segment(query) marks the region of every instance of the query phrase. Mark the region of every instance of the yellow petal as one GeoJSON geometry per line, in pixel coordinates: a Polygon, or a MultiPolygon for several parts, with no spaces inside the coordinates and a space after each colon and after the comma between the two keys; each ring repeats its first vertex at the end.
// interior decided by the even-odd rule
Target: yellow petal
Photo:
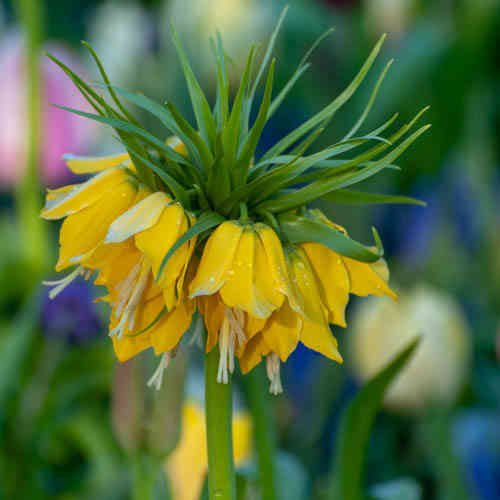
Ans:
{"type": "Polygon", "coordinates": [[[321,297],[323,302],[327,307],[329,311],[329,317],[327,321],[346,327],[345,315],[345,311],[349,298],[350,285],[349,276],[345,266],[340,256],[325,246],[319,243],[303,243],[301,246],[306,254],[313,270],[320,288],[321,297]]]}
{"type": "Polygon", "coordinates": [[[302,312],[303,306],[295,293],[291,283],[287,264],[283,250],[282,244],[274,230],[264,224],[256,224],[255,227],[267,257],[269,277],[274,284],[273,288],[280,293],[286,295],[292,308],[298,312],[302,312]]]}
{"type": "Polygon", "coordinates": [[[358,296],[377,295],[386,295],[396,300],[397,296],[387,285],[386,281],[375,271],[371,264],[344,257],[342,257],[348,271],[350,279],[351,287],[350,292],[358,296]]]}
{"type": "Polygon", "coordinates": [[[70,184],[72,185],[68,185],[53,189],[47,188],[47,191],[46,200],[55,200],[66,194],[73,189],[78,186],[80,185],[78,184],[70,184]]]}
{"type": "Polygon", "coordinates": [[[110,224],[126,210],[134,200],[136,193],[136,188],[130,182],[123,182],[93,204],[77,213],[67,217],[61,228],[60,235],[60,246],[59,259],[55,269],[59,271],[89,257],[89,253],[95,250],[103,241],[108,230],[110,224]]]}
{"type": "Polygon", "coordinates": [[[63,159],[65,160],[68,167],[71,171],[77,174],[85,174],[99,172],[121,164],[130,161],[129,153],[121,153],[117,154],[99,157],[86,157],[71,155],[72,154],[65,155],[63,159]]]}
{"type": "Polygon", "coordinates": [[[187,158],[188,156],[188,152],[186,147],[184,143],[176,136],[172,136],[167,139],[167,145],[171,147],[173,149],[178,153],[187,158]]]}
{"type": "Polygon", "coordinates": [[[147,230],[156,224],[162,213],[172,200],[163,192],[157,192],[148,196],[128,210],[110,226],[106,239],[106,243],[117,243],[123,241],[132,236],[143,231],[147,230]]]}
{"type": "Polygon", "coordinates": [[[287,252],[287,257],[289,261],[289,269],[292,276],[292,282],[296,290],[296,295],[300,296],[303,304],[303,315],[308,319],[316,323],[321,324],[325,323],[328,317],[328,312],[322,301],[316,277],[303,250],[297,247],[290,248],[287,252]]]}
{"type": "Polygon", "coordinates": [[[218,294],[212,294],[214,295],[201,296],[196,299],[200,312],[203,316],[205,325],[207,332],[206,353],[210,352],[217,343],[219,334],[225,314],[224,310],[225,306],[218,294]]]}
{"type": "MultiPolygon", "coordinates": [[[[99,275],[95,282],[96,285],[106,285],[109,289],[113,289],[124,280],[134,267],[140,263],[141,254],[133,244],[129,241],[120,244],[106,245],[101,246],[96,252],[96,263],[100,264],[97,268],[100,270],[99,275]],[[99,261],[99,254],[108,246],[110,250],[108,256],[104,255],[102,261],[99,261]]],[[[85,260],[87,267],[94,268],[91,266],[94,255],[85,260]]]]}
{"type": "Polygon", "coordinates": [[[182,336],[188,329],[191,323],[194,310],[189,300],[183,300],[173,310],[164,315],[162,319],[151,330],[150,334],[153,347],[156,355],[169,351],[175,347],[179,342],[182,336]]]}
{"type": "Polygon", "coordinates": [[[267,322],[265,327],[262,331],[262,336],[265,342],[273,352],[279,355],[279,356],[284,363],[290,354],[294,351],[300,338],[300,332],[302,327],[303,319],[299,314],[292,310],[288,303],[285,303],[280,310],[275,312],[267,322]]]}
{"type": "Polygon", "coordinates": [[[253,368],[261,362],[263,356],[269,354],[270,350],[269,346],[267,344],[263,338],[262,334],[258,334],[251,338],[247,343],[244,351],[239,360],[240,368],[243,374],[245,374],[252,370],[253,368]]]}
{"type": "MultiPolygon", "coordinates": [[[[267,318],[277,307],[268,301],[258,287],[259,282],[263,280],[263,276],[256,273],[255,261],[256,253],[256,246],[258,238],[256,234],[251,227],[247,226],[244,230],[239,242],[231,267],[228,272],[228,278],[220,290],[220,295],[225,304],[229,307],[238,308],[257,318],[267,318]]],[[[267,269],[262,269],[262,263],[260,263],[261,271],[267,273],[267,269]]]]}
{"type": "Polygon", "coordinates": [[[319,324],[304,319],[300,336],[300,341],[307,347],[318,352],[331,359],[340,363],[344,362],[338,350],[338,344],[327,323],[319,324]]]}
{"type": "Polygon", "coordinates": [[[227,221],[218,226],[207,241],[198,270],[189,288],[189,292],[191,298],[203,295],[210,295],[217,292],[224,284],[229,276],[228,272],[231,268],[233,260],[243,229],[239,223],[232,221],[227,221]]]}
{"type": "Polygon", "coordinates": [[[87,181],[76,186],[65,194],[54,199],[47,200],[46,204],[41,213],[42,218],[49,219],[58,219],[77,212],[94,204],[110,191],[117,188],[117,186],[125,181],[129,176],[123,168],[115,167],[102,172],[87,181]]]}

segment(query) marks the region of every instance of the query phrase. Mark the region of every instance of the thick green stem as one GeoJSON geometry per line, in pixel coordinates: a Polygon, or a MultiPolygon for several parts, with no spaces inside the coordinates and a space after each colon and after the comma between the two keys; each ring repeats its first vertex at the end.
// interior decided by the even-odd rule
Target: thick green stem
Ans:
{"type": "Polygon", "coordinates": [[[133,459],[133,469],[132,500],[153,500],[154,490],[156,478],[158,477],[158,462],[151,456],[143,452],[139,452],[133,459]]]}
{"type": "Polygon", "coordinates": [[[263,370],[264,366],[258,366],[250,373],[245,376],[247,399],[252,418],[254,430],[254,440],[258,463],[259,484],[261,489],[262,500],[276,500],[275,469],[275,456],[276,444],[274,422],[271,412],[271,397],[267,390],[268,381],[263,370]]]}
{"type": "Polygon", "coordinates": [[[217,375],[219,359],[219,353],[217,349],[213,349],[206,357],[205,366],[205,373],[206,397],[205,395],[207,440],[209,496],[210,500],[236,500],[236,486],[234,466],[232,435],[232,391],[231,382],[224,384],[217,382],[217,375]]]}

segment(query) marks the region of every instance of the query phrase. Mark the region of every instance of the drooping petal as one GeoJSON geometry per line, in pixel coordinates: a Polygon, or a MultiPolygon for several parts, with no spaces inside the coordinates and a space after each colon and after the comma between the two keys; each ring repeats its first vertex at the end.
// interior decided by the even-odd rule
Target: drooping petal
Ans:
{"type": "Polygon", "coordinates": [[[300,299],[295,293],[289,275],[288,268],[281,242],[274,230],[264,224],[256,224],[255,227],[264,249],[268,262],[268,268],[269,276],[274,284],[274,289],[279,292],[287,296],[289,302],[292,308],[298,312],[303,311],[303,304],[301,304],[300,299]]]}
{"type": "Polygon", "coordinates": [[[183,335],[188,329],[191,324],[194,308],[191,300],[183,300],[171,311],[166,314],[151,330],[150,334],[153,347],[156,355],[169,351],[177,345],[183,335]]]}
{"type": "MultiPolygon", "coordinates": [[[[229,307],[238,308],[257,318],[267,318],[276,307],[265,298],[264,293],[260,292],[258,286],[264,277],[256,272],[256,248],[258,237],[252,228],[248,226],[243,230],[233,261],[232,265],[228,272],[228,278],[220,290],[220,295],[225,304],[229,307]]],[[[266,268],[262,269],[262,264],[260,261],[260,272],[268,273],[266,268]]]]}
{"type": "Polygon", "coordinates": [[[78,212],[83,209],[91,206],[99,200],[110,191],[114,190],[117,186],[127,180],[129,174],[122,168],[116,167],[104,171],[98,174],[87,181],[80,184],[69,191],[63,196],[59,196],[54,199],[48,199],[41,213],[42,218],[49,219],[59,219],[78,212]]]}
{"type": "Polygon", "coordinates": [[[304,319],[300,336],[300,341],[307,347],[318,352],[331,359],[340,363],[344,362],[338,350],[338,344],[327,323],[320,324],[304,319]]]}
{"type": "Polygon", "coordinates": [[[225,316],[224,304],[217,293],[212,295],[207,295],[201,296],[196,299],[200,312],[203,316],[204,321],[207,332],[206,353],[210,352],[217,343],[220,329],[225,316]]]}
{"type": "Polygon", "coordinates": [[[69,169],[76,174],[85,174],[99,172],[119,165],[126,162],[131,162],[128,153],[117,153],[119,154],[97,157],[85,157],[68,154],[63,157],[69,169]]]}
{"type": "Polygon", "coordinates": [[[318,324],[323,324],[327,322],[328,312],[322,301],[319,288],[316,277],[303,250],[298,247],[289,247],[287,251],[287,257],[289,264],[289,268],[292,279],[292,283],[296,290],[296,295],[300,296],[303,307],[303,313],[304,317],[318,324]]]}
{"type": "Polygon", "coordinates": [[[60,246],[59,259],[55,269],[59,271],[79,262],[88,257],[90,252],[94,251],[103,241],[111,223],[127,209],[133,201],[136,195],[136,188],[132,183],[123,182],[117,186],[90,206],[72,215],[68,216],[61,227],[60,236],[60,246]]]}
{"type": "Polygon", "coordinates": [[[244,351],[239,360],[240,368],[243,374],[246,374],[262,361],[262,356],[267,355],[270,351],[269,347],[263,338],[262,334],[257,334],[251,339],[247,342],[244,351]]]}
{"type": "Polygon", "coordinates": [[[80,185],[78,184],[72,184],[64,186],[55,189],[47,188],[47,191],[46,200],[55,200],[65,195],[73,189],[78,186],[80,185]]]}
{"type": "Polygon", "coordinates": [[[316,277],[320,290],[323,303],[327,306],[329,313],[328,321],[346,328],[345,311],[349,298],[350,285],[349,276],[346,268],[341,257],[327,247],[319,243],[308,242],[301,245],[307,256],[316,277]]]}
{"type": "Polygon", "coordinates": [[[106,236],[106,243],[119,243],[136,234],[147,230],[156,224],[162,213],[172,200],[163,192],[155,192],[157,193],[151,194],[135,205],[113,222],[106,236]]]}
{"type": "Polygon", "coordinates": [[[397,301],[397,296],[388,286],[386,282],[375,270],[373,264],[362,262],[352,259],[346,257],[342,257],[348,271],[350,280],[350,292],[358,296],[377,295],[381,296],[386,295],[397,301]]]}
{"type": "Polygon", "coordinates": [[[218,226],[207,241],[198,270],[189,288],[190,297],[192,298],[203,295],[210,295],[217,292],[225,283],[229,276],[229,272],[231,268],[238,244],[244,228],[238,223],[234,221],[227,221],[218,226]]]}
{"type": "Polygon", "coordinates": [[[277,353],[283,362],[287,360],[288,356],[294,351],[300,339],[300,335],[303,319],[299,314],[292,310],[288,303],[285,302],[283,306],[270,317],[267,322],[265,327],[262,331],[262,336],[265,342],[273,352],[277,353]]]}

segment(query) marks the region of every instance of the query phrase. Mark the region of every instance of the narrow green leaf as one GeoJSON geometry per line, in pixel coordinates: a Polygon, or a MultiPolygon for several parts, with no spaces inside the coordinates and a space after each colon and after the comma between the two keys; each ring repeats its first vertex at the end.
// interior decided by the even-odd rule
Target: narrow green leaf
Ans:
{"type": "MultiPolygon", "coordinates": [[[[249,119],[249,115],[252,107],[255,96],[256,91],[260,83],[262,77],[272,55],[276,41],[278,35],[289,8],[288,4],[283,9],[276,26],[272,34],[268,43],[264,57],[262,61],[257,75],[252,86],[248,99],[246,107],[246,122],[248,123],[249,119]]],[[[268,117],[266,112],[266,114],[266,120],[268,117]]]]}
{"type": "Polygon", "coordinates": [[[177,31],[172,23],[171,28],[172,39],[176,48],[178,56],[180,60],[188,87],[189,92],[199,130],[203,138],[213,151],[215,147],[216,131],[216,125],[210,107],[204,94],[193,72],[187,56],[181,43],[177,31]]]}
{"type": "Polygon", "coordinates": [[[396,356],[382,371],[368,382],[355,397],[344,412],[337,435],[336,453],[332,471],[328,499],[333,500],[364,500],[363,491],[362,473],[364,458],[369,440],[370,432],[377,412],[382,403],[385,394],[390,385],[410,359],[418,345],[420,339],[417,339],[396,356]]]}
{"type": "Polygon", "coordinates": [[[218,114],[220,122],[219,125],[219,130],[223,129],[227,123],[229,110],[229,84],[227,76],[226,63],[226,58],[222,42],[222,39],[219,31],[217,31],[216,55],[217,59],[217,69],[218,91],[218,114]]]}
{"type": "Polygon", "coordinates": [[[417,199],[404,196],[370,193],[355,191],[339,189],[326,194],[321,198],[327,201],[335,203],[350,205],[381,204],[411,204],[415,205],[426,206],[426,203],[417,199]]]}
{"type": "Polygon", "coordinates": [[[246,179],[251,159],[255,151],[263,129],[267,120],[269,106],[271,101],[275,64],[275,60],[272,60],[266,83],[264,94],[257,118],[243,146],[233,170],[236,176],[236,180],[235,185],[238,185],[238,181],[244,182],[246,179]]]}
{"type": "Polygon", "coordinates": [[[431,126],[426,125],[415,132],[382,159],[359,171],[348,173],[331,178],[321,179],[310,184],[290,194],[286,194],[276,199],[264,201],[258,208],[277,213],[291,210],[298,207],[303,206],[319,198],[336,189],[341,189],[362,181],[374,175],[391,163],[398,157],[421,135],[431,126]]]}
{"type": "Polygon", "coordinates": [[[313,242],[321,243],[339,254],[364,262],[374,262],[380,259],[380,255],[362,244],[351,239],[343,233],[316,220],[306,217],[286,214],[278,218],[282,234],[292,243],[313,242]]]}
{"type": "Polygon", "coordinates": [[[312,129],[325,120],[330,119],[342,105],[347,102],[357,89],[363,80],[373,63],[380,50],[382,44],[385,38],[384,34],[379,40],[356,76],[346,89],[326,107],[282,139],[264,155],[263,160],[280,154],[290,146],[292,145],[312,129]]]}
{"type": "Polygon", "coordinates": [[[186,231],[176,242],[170,249],[162,260],[157,277],[157,281],[159,280],[166,264],[175,251],[188,241],[201,233],[218,225],[224,221],[224,218],[215,212],[206,212],[200,216],[200,217],[195,224],[186,231]]]}
{"type": "Polygon", "coordinates": [[[129,113],[124,107],[113,90],[110,81],[100,60],[91,45],[85,41],[80,42],[85,46],[90,53],[96,64],[107,87],[111,97],[125,117],[133,123],[138,125],[137,121],[134,116],[129,113]]]}
{"type": "Polygon", "coordinates": [[[360,117],[351,129],[342,140],[346,140],[353,136],[362,125],[363,124],[371,109],[378,93],[380,87],[388,71],[394,60],[392,58],[386,65],[384,69],[378,79],[371,94],[368,102],[360,117]]]}
{"type": "Polygon", "coordinates": [[[205,172],[210,167],[213,161],[213,157],[206,144],[195,129],[185,120],[176,108],[171,102],[167,102],[166,105],[179,128],[189,139],[196,147],[201,159],[205,172]]]}

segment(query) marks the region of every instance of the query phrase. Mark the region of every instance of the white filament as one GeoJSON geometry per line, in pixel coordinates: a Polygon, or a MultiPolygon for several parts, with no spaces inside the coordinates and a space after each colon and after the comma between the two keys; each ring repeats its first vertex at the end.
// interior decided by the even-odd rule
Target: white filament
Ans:
{"type": "Polygon", "coordinates": [[[168,351],[162,354],[161,359],[157,368],[147,383],[148,387],[154,386],[156,390],[160,390],[162,385],[164,371],[167,369],[172,357],[171,351],[168,351]]]}
{"type": "Polygon", "coordinates": [[[61,279],[56,281],[43,281],[43,284],[47,286],[52,286],[56,287],[49,291],[49,298],[53,299],[59,294],[70,284],[79,276],[85,273],[85,269],[81,266],[79,266],[68,275],[61,279]]]}
{"type": "Polygon", "coordinates": [[[266,358],[266,367],[267,375],[270,381],[270,385],[269,392],[274,395],[277,395],[283,392],[283,390],[280,373],[280,359],[276,353],[270,353],[266,358]]]}

